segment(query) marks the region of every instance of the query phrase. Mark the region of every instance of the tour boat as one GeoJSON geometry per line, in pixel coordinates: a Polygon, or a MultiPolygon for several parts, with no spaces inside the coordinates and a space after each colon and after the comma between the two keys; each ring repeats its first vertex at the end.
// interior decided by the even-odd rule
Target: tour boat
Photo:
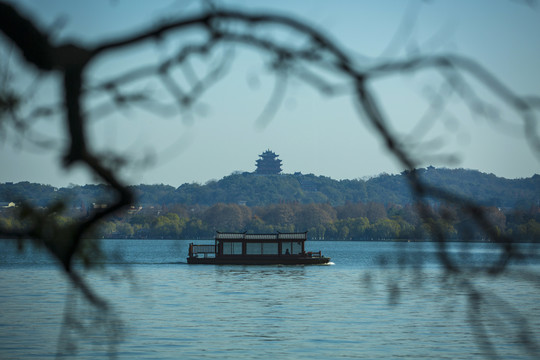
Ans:
{"type": "Polygon", "coordinates": [[[189,249],[189,254],[187,258],[188,264],[227,264],[250,265],[270,265],[274,264],[293,265],[326,264],[330,262],[330,258],[322,255],[321,251],[315,252],[306,252],[304,247],[307,239],[307,232],[295,233],[255,234],[223,232],[218,231],[216,235],[214,244],[206,245],[197,245],[190,242],[189,249]]]}

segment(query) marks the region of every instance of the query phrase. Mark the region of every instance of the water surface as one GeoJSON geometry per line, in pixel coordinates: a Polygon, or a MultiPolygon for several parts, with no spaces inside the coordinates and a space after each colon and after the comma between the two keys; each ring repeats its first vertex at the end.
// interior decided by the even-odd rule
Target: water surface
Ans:
{"type": "MultiPolygon", "coordinates": [[[[498,277],[448,277],[438,264],[437,248],[429,243],[352,242],[308,242],[309,250],[320,250],[332,258],[333,266],[222,266],[185,264],[188,241],[154,240],[103,240],[109,256],[105,261],[104,270],[85,273],[97,293],[106,298],[114,309],[112,318],[93,311],[70,286],[65,277],[48,257],[31,249],[19,254],[12,243],[0,242],[0,359],[55,358],[59,352],[69,358],[88,359],[102,358],[113,351],[119,359],[271,359],[407,358],[416,359],[470,359],[490,355],[491,348],[482,345],[481,329],[485,329],[500,357],[519,359],[536,358],[535,349],[527,346],[527,340],[539,340],[540,326],[539,286],[529,280],[529,273],[538,273],[540,265],[534,256],[524,265],[513,265],[509,274],[498,277]],[[471,308],[471,290],[483,295],[481,307],[471,308]],[[73,327],[72,319],[80,322],[73,327]]],[[[488,244],[454,245],[450,249],[452,258],[468,265],[490,265],[498,259],[498,247],[488,244]]],[[[536,248],[526,244],[528,253],[535,254],[536,248]]]]}

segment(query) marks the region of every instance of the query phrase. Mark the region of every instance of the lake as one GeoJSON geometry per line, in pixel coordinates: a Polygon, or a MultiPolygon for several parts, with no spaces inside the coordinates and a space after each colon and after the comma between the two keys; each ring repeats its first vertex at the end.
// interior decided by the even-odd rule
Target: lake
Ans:
{"type": "MultiPolygon", "coordinates": [[[[185,264],[189,241],[173,240],[101,240],[109,255],[102,269],[83,272],[94,290],[108,301],[112,308],[111,315],[90,307],[51,260],[41,252],[28,248],[22,253],[17,251],[14,242],[0,240],[0,359],[68,358],[87,359],[103,358],[113,352],[118,359],[343,359],[357,358],[464,359],[490,357],[496,354],[502,358],[523,359],[539,358],[540,324],[540,263],[537,245],[521,244],[523,252],[532,256],[524,263],[512,264],[509,271],[501,276],[480,275],[472,272],[448,277],[439,265],[436,246],[432,243],[350,242],[308,241],[306,248],[332,257],[332,264],[321,266],[236,266],[190,265],[185,264]]],[[[468,266],[488,265],[496,261],[499,251],[496,245],[481,243],[468,244],[454,243],[448,248],[452,259],[468,266]]]]}

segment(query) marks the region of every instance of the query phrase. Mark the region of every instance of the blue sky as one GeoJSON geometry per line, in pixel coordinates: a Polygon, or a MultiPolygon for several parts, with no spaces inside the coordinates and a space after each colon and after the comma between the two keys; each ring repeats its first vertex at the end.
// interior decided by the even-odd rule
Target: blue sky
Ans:
{"type": "MultiPolygon", "coordinates": [[[[282,104],[270,122],[262,128],[257,121],[274,89],[275,77],[268,69],[266,57],[249,49],[237,47],[226,77],[208,91],[189,112],[166,118],[139,109],[128,109],[103,118],[92,119],[89,129],[93,140],[93,148],[105,153],[114,152],[136,160],[153,159],[152,165],[122,169],[122,178],[128,183],[163,183],[177,186],[187,182],[204,182],[225,176],[235,171],[253,171],[258,154],[269,148],[281,156],[284,173],[302,172],[328,176],[337,179],[352,179],[376,175],[383,172],[396,173],[402,170],[385,149],[383,144],[358,113],[350,96],[325,97],[299,80],[290,79],[284,92],[282,104]]],[[[229,1],[216,3],[252,11],[264,9],[290,15],[316,26],[361,60],[374,63],[391,59],[402,59],[414,53],[430,54],[449,53],[465,55],[481,63],[519,95],[540,95],[540,9],[509,0],[479,0],[387,1],[364,0],[310,1],[288,0],[284,1],[229,1]]],[[[540,172],[539,163],[524,140],[520,120],[503,106],[499,106],[501,121],[474,116],[455,93],[446,99],[447,111],[429,121],[430,127],[422,126],[422,137],[415,149],[425,157],[424,165],[472,168],[509,178],[528,177],[540,172]],[[451,155],[459,161],[450,163],[438,155],[451,155]]],[[[156,24],[162,19],[180,16],[198,11],[200,2],[192,1],[75,1],[63,0],[35,1],[25,0],[15,2],[44,27],[51,28],[57,19],[65,19],[64,25],[54,31],[56,42],[72,39],[89,44],[156,24]]],[[[95,181],[82,169],[63,170],[58,164],[65,138],[58,118],[39,122],[33,127],[38,135],[54,139],[55,149],[41,149],[25,141],[17,141],[11,130],[0,143],[0,182],[27,181],[63,186],[71,183],[82,184],[95,181]]],[[[374,83],[373,87],[394,131],[404,140],[426,112],[432,92],[442,86],[441,77],[432,71],[416,74],[400,74],[374,83]]],[[[160,62],[180,40],[173,38],[158,45],[153,44],[98,61],[87,75],[95,82],[137,65],[160,62]]],[[[14,74],[9,86],[26,91],[36,88],[27,103],[45,103],[59,101],[58,79],[49,76],[36,87],[34,72],[17,66],[17,54],[12,54],[8,67],[14,74]]],[[[209,63],[196,59],[193,63],[196,72],[202,72],[209,63]]],[[[486,90],[478,87],[477,94],[496,102],[486,90]]],[[[153,89],[158,85],[150,81],[135,88],[153,89]]]]}

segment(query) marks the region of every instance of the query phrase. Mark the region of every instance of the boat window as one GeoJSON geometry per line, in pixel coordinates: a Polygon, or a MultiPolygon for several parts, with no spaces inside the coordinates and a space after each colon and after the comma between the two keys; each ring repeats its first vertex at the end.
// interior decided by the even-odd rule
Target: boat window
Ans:
{"type": "Polygon", "coordinates": [[[242,247],[242,243],[240,242],[236,242],[234,243],[233,244],[233,254],[236,254],[241,255],[243,251],[242,247]]]}
{"type": "Polygon", "coordinates": [[[292,254],[292,243],[290,242],[282,242],[282,254],[292,254]]]}
{"type": "Polygon", "coordinates": [[[240,242],[223,242],[223,254],[226,255],[241,255],[242,253],[242,243],[240,242]]]}
{"type": "Polygon", "coordinates": [[[282,254],[301,254],[302,252],[302,242],[283,242],[282,245],[282,254]]]}
{"type": "Polygon", "coordinates": [[[262,254],[262,243],[247,243],[246,246],[246,254],[251,255],[258,255],[262,254]]]}
{"type": "Polygon", "coordinates": [[[263,254],[268,255],[277,255],[278,253],[278,244],[276,243],[263,243],[263,248],[262,250],[263,254]]]}
{"type": "Polygon", "coordinates": [[[301,254],[302,252],[302,243],[300,242],[293,242],[292,245],[292,249],[291,254],[301,254]]]}

